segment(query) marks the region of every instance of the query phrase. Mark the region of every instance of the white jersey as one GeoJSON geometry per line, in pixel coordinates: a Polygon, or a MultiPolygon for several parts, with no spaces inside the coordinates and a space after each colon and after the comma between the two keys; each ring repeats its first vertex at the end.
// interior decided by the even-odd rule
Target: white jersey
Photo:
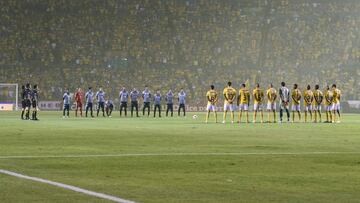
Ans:
{"type": "Polygon", "coordinates": [[[279,90],[279,94],[281,102],[283,101],[285,102],[289,102],[290,96],[290,90],[286,87],[281,87],[279,90]]]}

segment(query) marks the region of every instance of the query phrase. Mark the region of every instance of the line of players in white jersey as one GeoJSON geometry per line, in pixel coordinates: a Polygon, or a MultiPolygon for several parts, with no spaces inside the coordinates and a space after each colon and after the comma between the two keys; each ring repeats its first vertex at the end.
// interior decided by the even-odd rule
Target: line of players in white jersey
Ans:
{"type": "MultiPolygon", "coordinates": [[[[121,118],[123,111],[125,116],[127,116],[128,103],[130,99],[131,117],[133,117],[135,109],[136,117],[139,117],[139,101],[141,97],[143,101],[143,107],[142,112],[145,117],[147,109],[147,116],[150,116],[150,112],[151,102],[153,102],[153,115],[155,118],[158,110],[158,116],[161,117],[161,106],[163,98],[159,90],[157,90],[153,96],[150,91],[146,85],[144,91],[141,93],[135,88],[129,93],[124,86],[119,93],[119,98],[120,104],[119,109],[121,118]]],[[[114,106],[112,99],[105,100],[105,93],[101,87],[99,89],[95,94],[90,86],[88,90],[84,95],[79,87],[77,91],[74,95],[75,105],[76,103],[75,117],[79,109],[80,111],[80,116],[82,116],[82,111],[83,101],[85,97],[85,116],[88,117],[88,112],[90,112],[90,116],[93,117],[93,109],[94,99],[97,103],[97,117],[101,111],[104,118],[106,112],[106,116],[111,117],[114,106]]],[[[172,118],[174,107],[175,95],[170,89],[164,97],[166,102],[166,116],[170,115],[172,118]]],[[[184,117],[186,114],[186,95],[185,90],[181,89],[177,96],[177,101],[179,106],[178,111],[178,116],[180,116],[180,112],[182,111],[184,117]]],[[[70,90],[66,90],[63,96],[63,118],[68,118],[70,109],[71,99],[71,95],[69,91],[70,90]]]]}
{"type": "MultiPolygon", "coordinates": [[[[245,84],[242,84],[238,94],[232,86],[232,82],[228,82],[228,86],[223,90],[224,106],[223,122],[225,125],[227,113],[229,111],[231,115],[231,123],[234,123],[234,118],[235,102],[236,102],[239,110],[238,119],[238,123],[241,123],[243,114],[245,112],[247,124],[249,121],[249,116],[248,112],[250,103],[250,95],[253,99],[254,107],[253,121],[255,124],[257,115],[259,112],[261,115],[260,123],[264,122],[263,107],[266,98],[267,102],[266,109],[268,112],[268,122],[276,122],[276,102],[279,97],[280,107],[280,122],[283,122],[283,113],[286,112],[287,116],[287,121],[290,122],[290,114],[289,110],[291,102],[292,119],[291,122],[295,122],[295,114],[298,114],[298,121],[301,122],[301,100],[303,97],[304,109],[304,122],[308,122],[308,113],[312,122],[322,122],[321,111],[323,105],[324,105],[326,114],[326,119],[325,123],[340,123],[340,106],[341,92],[334,83],[331,87],[326,86],[324,92],[320,90],[319,84],[312,91],[310,85],[307,85],[306,89],[303,93],[298,89],[298,85],[296,83],[291,91],[286,87],[285,82],[282,82],[278,92],[275,89],[272,84],[270,84],[265,95],[259,84],[257,84],[251,95],[245,84]],[[273,113],[273,120],[271,121],[270,116],[273,113]]],[[[207,105],[206,124],[208,121],[210,112],[214,111],[215,122],[217,122],[217,113],[218,93],[214,90],[214,86],[212,85],[206,95],[208,104],[207,105]]]]}

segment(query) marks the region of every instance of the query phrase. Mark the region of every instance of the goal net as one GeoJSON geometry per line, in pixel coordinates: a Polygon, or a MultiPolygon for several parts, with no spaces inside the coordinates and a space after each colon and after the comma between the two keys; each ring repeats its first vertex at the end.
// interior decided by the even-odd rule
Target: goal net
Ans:
{"type": "Polygon", "coordinates": [[[18,110],[18,101],[19,95],[18,84],[0,83],[0,111],[7,111],[18,110]]]}

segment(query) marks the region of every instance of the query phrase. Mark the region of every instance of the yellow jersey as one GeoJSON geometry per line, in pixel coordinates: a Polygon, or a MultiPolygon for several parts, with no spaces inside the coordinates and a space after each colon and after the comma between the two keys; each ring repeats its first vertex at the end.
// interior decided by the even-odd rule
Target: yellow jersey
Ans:
{"type": "Polygon", "coordinates": [[[269,88],[266,92],[267,97],[268,101],[268,102],[273,103],[275,102],[277,96],[277,92],[276,89],[272,88],[269,88]]]}
{"type": "Polygon", "coordinates": [[[298,105],[300,104],[301,98],[302,94],[301,96],[301,91],[298,89],[293,89],[292,92],[292,100],[293,104],[298,105]]]}
{"type": "Polygon", "coordinates": [[[336,89],[333,90],[333,103],[338,104],[340,103],[341,91],[340,90],[336,88],[336,89]]]}
{"type": "Polygon", "coordinates": [[[263,90],[259,88],[256,88],[253,90],[254,104],[261,104],[264,99],[264,92],[263,90]]]}
{"type": "Polygon", "coordinates": [[[227,104],[232,104],[236,97],[236,90],[234,88],[230,87],[226,87],[223,91],[223,94],[225,98],[224,103],[227,104]]]}
{"type": "Polygon", "coordinates": [[[216,105],[218,100],[218,96],[216,91],[214,90],[209,90],[206,94],[207,99],[208,103],[208,105],[216,105]]]}
{"type": "Polygon", "coordinates": [[[324,98],[325,96],[324,103],[324,104],[328,106],[332,105],[333,99],[333,92],[329,90],[326,90],[325,93],[324,98]]]}
{"type": "Polygon", "coordinates": [[[249,104],[250,100],[250,94],[249,90],[245,89],[240,89],[239,92],[239,103],[242,104],[249,104]]]}
{"type": "Polygon", "coordinates": [[[323,98],[323,94],[320,90],[316,90],[313,92],[314,100],[314,104],[318,106],[321,105],[323,98]]]}
{"type": "Polygon", "coordinates": [[[304,93],[304,104],[307,105],[311,105],[313,101],[313,92],[310,90],[306,90],[304,93]]]}

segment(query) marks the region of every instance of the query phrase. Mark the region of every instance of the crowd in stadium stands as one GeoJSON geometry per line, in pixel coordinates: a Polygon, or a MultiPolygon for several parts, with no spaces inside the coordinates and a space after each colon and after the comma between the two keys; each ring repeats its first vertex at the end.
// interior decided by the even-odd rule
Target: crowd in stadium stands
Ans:
{"type": "Polygon", "coordinates": [[[205,104],[205,93],[211,83],[221,90],[228,80],[233,81],[236,88],[244,81],[251,86],[258,82],[264,86],[272,82],[276,85],[283,80],[289,83],[295,82],[303,85],[319,83],[321,85],[336,83],[343,91],[344,99],[360,99],[360,69],[358,65],[360,57],[360,6],[356,0],[320,0],[315,3],[310,0],[284,0],[278,1],[256,0],[231,1],[215,0],[116,0],[98,1],[86,0],[82,1],[60,0],[1,0],[0,5],[0,82],[24,83],[34,81],[39,84],[41,100],[61,100],[64,88],[72,89],[103,86],[105,91],[116,101],[121,86],[141,88],[147,85],[154,90],[159,88],[165,91],[170,88],[177,91],[182,87],[188,92],[188,102],[194,104],[205,104]]]}

